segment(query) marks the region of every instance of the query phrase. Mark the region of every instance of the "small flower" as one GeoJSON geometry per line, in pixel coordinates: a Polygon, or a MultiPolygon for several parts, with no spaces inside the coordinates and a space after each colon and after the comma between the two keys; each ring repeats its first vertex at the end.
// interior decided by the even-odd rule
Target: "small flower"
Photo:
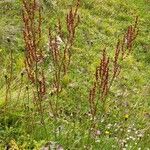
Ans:
{"type": "Polygon", "coordinates": [[[130,140],[129,136],[128,138],[127,136],[126,140],[130,140]]]}
{"type": "Polygon", "coordinates": [[[128,146],[128,144],[125,144],[126,149],[128,146]]]}
{"type": "Polygon", "coordinates": [[[112,148],[116,148],[116,146],[114,145],[112,145],[112,148]]]}
{"type": "Polygon", "coordinates": [[[95,134],[97,136],[101,135],[101,131],[99,130],[97,130],[95,134]]]}
{"type": "Polygon", "coordinates": [[[133,128],[133,131],[136,131],[136,128],[133,128]]]}
{"type": "Polygon", "coordinates": [[[120,131],[123,131],[122,127],[121,129],[120,127],[120,131]]]}
{"type": "Polygon", "coordinates": [[[100,143],[100,140],[98,139],[94,142],[99,143],[100,143]]]}
{"type": "Polygon", "coordinates": [[[136,140],[136,138],[132,136],[129,136],[129,140],[130,139],[134,141],[136,140]]]}
{"type": "Polygon", "coordinates": [[[108,124],[107,127],[109,130],[111,128],[112,124],[108,124]]]}
{"type": "Polygon", "coordinates": [[[129,129],[126,131],[129,133],[132,131],[129,129]]]}
{"type": "Polygon", "coordinates": [[[105,122],[104,121],[104,119],[101,119],[101,123],[105,122]]]}
{"type": "Polygon", "coordinates": [[[125,119],[126,121],[129,117],[128,113],[127,115],[126,113],[124,117],[125,119]]]}
{"type": "Polygon", "coordinates": [[[110,135],[110,132],[106,130],[105,133],[106,135],[110,135]]]}
{"type": "Polygon", "coordinates": [[[137,135],[140,140],[143,136],[143,134],[141,133],[137,135]]]}

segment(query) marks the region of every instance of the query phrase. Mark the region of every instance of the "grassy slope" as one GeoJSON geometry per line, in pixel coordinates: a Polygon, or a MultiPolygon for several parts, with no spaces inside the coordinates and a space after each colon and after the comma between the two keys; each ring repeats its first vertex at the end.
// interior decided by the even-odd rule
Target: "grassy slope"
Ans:
{"type": "MultiPolygon", "coordinates": [[[[139,26],[140,31],[134,47],[134,52],[126,61],[123,65],[123,71],[119,78],[119,82],[116,82],[111,91],[107,106],[109,109],[110,117],[104,127],[99,123],[99,128],[104,134],[106,129],[107,130],[112,133],[109,139],[106,134],[99,137],[101,143],[92,141],[92,149],[112,149],[112,145],[118,146],[114,137],[117,137],[121,139],[126,139],[129,137],[135,137],[136,142],[131,138],[128,142],[128,146],[132,145],[136,150],[139,146],[145,149],[149,147],[148,136],[150,103],[149,105],[150,91],[150,33],[149,29],[150,23],[150,5],[148,1],[140,0],[128,0],[128,2],[121,0],[83,0],[80,10],[81,22],[77,34],[77,39],[74,48],[74,54],[71,69],[69,76],[72,84],[76,85],[74,88],[66,87],[62,93],[61,97],[60,106],[68,113],[76,113],[75,121],[70,115],[65,115],[56,123],[52,120],[46,124],[50,134],[49,140],[56,141],[61,144],[67,149],[83,149],[87,142],[87,139],[89,123],[83,115],[88,111],[88,91],[92,81],[93,73],[98,62],[101,50],[106,46],[111,55],[119,36],[120,37],[124,31],[133,21],[134,16],[138,15],[140,19],[139,26]],[[115,130],[123,125],[131,128],[131,132],[125,134],[115,130]],[[63,129],[60,135],[55,139],[54,126],[61,126],[63,129]],[[141,141],[137,140],[135,132],[145,133],[141,141]],[[128,121],[124,123],[124,115],[126,114],[130,115],[128,121]],[[107,129],[108,124],[112,124],[111,128],[107,129]],[[117,123],[117,127],[113,125],[117,123]],[[139,143],[136,146],[135,143],[139,143]]],[[[0,97],[2,102],[4,98],[4,94],[2,94],[5,88],[4,85],[4,76],[7,72],[9,57],[8,53],[11,47],[14,51],[16,76],[19,78],[19,73],[23,66],[23,42],[21,32],[21,26],[20,6],[19,1],[5,4],[0,1],[0,12],[1,16],[0,23],[0,58],[1,62],[0,69],[1,69],[0,76],[1,81],[0,97]],[[8,44],[6,38],[9,37],[13,40],[10,47],[8,44]]],[[[40,143],[44,140],[46,141],[44,132],[41,128],[41,126],[37,126],[32,134],[26,135],[24,128],[27,128],[26,123],[21,117],[22,113],[24,117],[25,112],[20,113],[18,107],[18,111],[14,110],[9,111],[5,118],[1,116],[1,121],[6,121],[11,120],[10,126],[1,129],[0,133],[3,145],[12,139],[16,139],[18,145],[23,143],[27,149],[27,145],[39,145],[32,140],[34,139],[40,143]]],[[[56,20],[57,16],[64,15],[68,6],[73,3],[64,0],[59,2],[57,7],[54,3],[52,7],[48,5],[44,6],[44,33],[45,31],[44,39],[47,39],[46,30],[49,24],[53,24],[56,20]]],[[[14,89],[14,95],[17,93],[14,89]]],[[[125,132],[129,129],[127,128],[125,132]]]]}

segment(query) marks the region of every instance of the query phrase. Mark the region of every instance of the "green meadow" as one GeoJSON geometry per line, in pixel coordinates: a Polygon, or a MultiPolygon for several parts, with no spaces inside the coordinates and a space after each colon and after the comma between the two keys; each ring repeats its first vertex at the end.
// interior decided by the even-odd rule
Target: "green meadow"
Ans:
{"type": "Polygon", "coordinates": [[[150,1],[147,0],[57,0],[0,0],[0,150],[150,150],[150,1]]]}

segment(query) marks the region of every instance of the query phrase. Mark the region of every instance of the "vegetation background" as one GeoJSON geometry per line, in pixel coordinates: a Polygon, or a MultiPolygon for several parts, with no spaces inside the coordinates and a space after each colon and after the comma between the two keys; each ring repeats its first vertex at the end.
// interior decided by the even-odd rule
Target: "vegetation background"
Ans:
{"type": "MultiPolygon", "coordinates": [[[[61,78],[62,90],[58,96],[53,96],[52,80],[53,76],[53,68],[48,53],[48,30],[50,26],[54,31],[59,17],[63,23],[64,33],[66,33],[65,22],[66,15],[71,6],[75,6],[77,1],[67,0],[45,0],[41,1],[42,11],[42,29],[43,35],[41,41],[41,46],[44,51],[45,56],[49,58],[44,65],[47,79],[46,83],[49,90],[42,103],[44,122],[44,126],[40,121],[41,116],[36,109],[33,98],[34,89],[33,86],[27,78],[24,62],[25,56],[25,45],[22,30],[23,30],[22,9],[22,1],[18,0],[0,0],[0,92],[0,149],[7,149],[20,150],[29,149],[46,150],[46,148],[62,150],[86,149],[99,150],[124,149],[146,150],[150,150],[150,27],[150,0],[81,0],[78,12],[80,19],[80,23],[76,30],[76,36],[74,44],[72,48],[72,56],[69,73],[61,78]],[[128,26],[132,24],[136,15],[140,18],[138,24],[139,32],[134,44],[132,53],[121,63],[122,71],[111,88],[106,103],[106,117],[101,116],[96,122],[96,127],[91,129],[91,120],[89,112],[90,111],[88,99],[90,89],[94,80],[95,69],[98,64],[103,49],[106,48],[108,54],[112,57],[118,40],[124,33],[128,26]],[[49,102],[54,106],[56,100],[58,107],[58,116],[53,115],[49,102]],[[8,79],[12,70],[12,78],[9,86],[8,79]],[[6,96],[8,96],[7,101],[6,107],[6,96]]],[[[101,115],[102,109],[99,105],[97,117],[101,115]]]]}

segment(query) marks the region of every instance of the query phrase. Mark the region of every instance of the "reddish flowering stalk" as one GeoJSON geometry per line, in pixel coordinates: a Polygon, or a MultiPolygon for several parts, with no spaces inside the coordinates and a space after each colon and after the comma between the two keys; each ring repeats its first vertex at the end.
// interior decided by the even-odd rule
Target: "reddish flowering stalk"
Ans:
{"type": "Polygon", "coordinates": [[[76,29],[80,21],[80,18],[78,14],[77,13],[79,8],[80,0],[78,0],[77,3],[75,10],[74,11],[72,7],[69,12],[70,13],[68,13],[66,18],[67,26],[68,35],[66,44],[64,45],[66,45],[64,50],[63,61],[64,61],[63,66],[64,70],[64,74],[66,74],[69,66],[70,65],[71,55],[71,51],[70,51],[72,46],[74,42],[76,29]]]}
{"type": "Polygon", "coordinates": [[[25,46],[25,67],[28,77],[28,78],[34,86],[35,89],[36,87],[36,93],[35,91],[33,92],[34,98],[34,103],[36,106],[39,113],[41,117],[41,122],[44,126],[44,119],[43,112],[44,110],[42,104],[43,97],[46,93],[46,84],[43,67],[39,65],[42,64],[43,64],[43,59],[44,59],[43,55],[42,50],[40,47],[41,37],[42,31],[41,27],[42,25],[41,8],[37,5],[36,0],[22,0],[23,4],[22,16],[24,25],[23,31],[25,46]]]}
{"type": "Polygon", "coordinates": [[[37,4],[35,0],[23,0],[23,8],[22,15],[24,26],[23,32],[25,45],[25,67],[29,80],[38,87],[37,88],[38,95],[40,94],[44,95],[46,91],[45,87],[45,80],[44,73],[43,69],[40,69],[39,67],[39,63],[43,61],[43,55],[42,51],[40,47],[41,35],[41,30],[42,20],[41,13],[41,9],[37,4]]]}
{"type": "Polygon", "coordinates": [[[122,59],[126,58],[132,51],[133,44],[138,34],[138,26],[137,28],[138,24],[138,15],[135,20],[135,21],[134,25],[129,26],[127,30],[127,33],[126,31],[122,41],[122,59]]]}
{"type": "Polygon", "coordinates": [[[119,61],[121,57],[123,61],[132,51],[133,44],[138,34],[138,27],[137,29],[138,21],[138,17],[136,17],[134,25],[129,26],[122,39],[123,40],[118,40],[118,42],[116,46],[114,58],[113,67],[113,74],[110,84],[111,87],[111,83],[112,85],[114,79],[120,74],[121,68],[119,64],[119,61]]]}
{"type": "Polygon", "coordinates": [[[46,83],[45,79],[44,72],[42,69],[42,76],[41,74],[42,78],[42,79],[38,81],[40,84],[39,89],[40,95],[44,95],[46,92],[46,85],[45,81],[46,83]]]}
{"type": "Polygon", "coordinates": [[[79,5],[79,0],[78,0],[76,5],[75,9],[71,8],[66,18],[66,25],[68,33],[66,40],[65,37],[63,35],[62,29],[62,25],[60,19],[58,21],[58,28],[56,32],[56,35],[52,35],[51,29],[49,27],[49,48],[50,52],[53,62],[55,72],[54,75],[54,84],[57,91],[61,91],[61,84],[60,82],[64,75],[66,75],[70,65],[71,58],[72,52],[71,54],[71,49],[73,45],[75,38],[76,29],[79,23],[79,17],[78,13],[79,5]],[[63,44],[63,48],[62,49],[61,44],[63,44]]]}
{"type": "Polygon", "coordinates": [[[138,34],[138,30],[137,26],[138,22],[138,18],[137,16],[134,25],[129,26],[127,30],[124,35],[122,40],[118,40],[115,50],[114,55],[112,62],[110,62],[110,60],[106,52],[106,49],[103,50],[102,58],[100,59],[100,63],[95,72],[95,80],[90,91],[89,97],[89,101],[91,113],[93,117],[93,119],[96,114],[97,106],[96,100],[98,97],[98,101],[102,101],[104,105],[105,103],[105,102],[113,82],[117,78],[120,73],[121,69],[121,65],[120,67],[119,62],[121,59],[122,61],[131,53],[133,45],[133,43],[135,40],[138,34]],[[112,69],[110,69],[110,65],[111,63],[113,64],[112,67],[112,69]],[[97,94],[98,92],[98,96],[97,94]]]}
{"type": "Polygon", "coordinates": [[[51,30],[49,28],[49,48],[53,63],[54,67],[54,79],[53,83],[54,81],[53,85],[54,83],[54,89],[55,87],[58,94],[61,90],[60,83],[61,76],[60,75],[61,71],[60,66],[61,59],[61,55],[58,42],[57,41],[57,37],[52,38],[51,30]]]}
{"type": "Polygon", "coordinates": [[[106,53],[106,51],[104,48],[102,58],[100,62],[99,69],[98,68],[99,72],[98,76],[99,74],[98,79],[98,81],[96,78],[97,85],[98,83],[99,91],[101,94],[100,98],[103,100],[104,100],[104,98],[107,94],[108,93],[109,85],[108,86],[109,82],[108,80],[109,78],[109,58],[106,53]]]}
{"type": "Polygon", "coordinates": [[[61,38],[63,39],[62,26],[60,18],[58,20],[58,29],[57,34],[60,35],[61,38]]]}
{"type": "Polygon", "coordinates": [[[96,68],[95,75],[95,80],[93,85],[91,89],[90,90],[89,98],[90,110],[92,117],[93,118],[95,117],[97,110],[97,105],[99,101],[99,100],[103,102],[105,102],[105,99],[109,91],[109,70],[110,72],[109,65],[109,57],[107,56],[106,49],[103,50],[102,58],[100,59],[100,63],[98,67],[96,68]],[[98,98],[98,100],[95,99],[98,98]]]}
{"type": "Polygon", "coordinates": [[[121,49],[120,42],[120,40],[118,40],[117,46],[116,46],[114,58],[113,67],[113,73],[111,83],[112,85],[113,80],[118,76],[120,72],[120,68],[119,61],[121,49]]]}
{"type": "Polygon", "coordinates": [[[54,66],[56,66],[61,65],[59,63],[61,62],[59,62],[61,58],[60,57],[60,51],[59,47],[60,47],[58,42],[57,39],[56,35],[53,39],[50,28],[49,31],[49,48],[50,52],[53,62],[54,66]]]}
{"type": "Polygon", "coordinates": [[[43,55],[41,49],[39,47],[40,42],[41,38],[41,22],[42,24],[41,12],[40,7],[39,9],[36,5],[36,1],[35,0],[31,1],[27,0],[23,0],[23,9],[22,14],[24,25],[23,33],[24,37],[25,44],[26,48],[26,56],[28,60],[27,61],[32,65],[35,61],[38,62],[42,59],[43,59],[43,55]],[[36,23],[36,16],[37,18],[36,13],[38,13],[38,23],[36,23]]]}
{"type": "Polygon", "coordinates": [[[73,42],[73,40],[75,36],[75,32],[76,28],[78,25],[80,18],[79,20],[79,15],[77,13],[79,6],[79,2],[80,4],[79,0],[77,2],[77,4],[75,9],[74,11],[72,7],[67,15],[66,20],[67,24],[68,36],[68,41],[71,45],[73,42]]]}

